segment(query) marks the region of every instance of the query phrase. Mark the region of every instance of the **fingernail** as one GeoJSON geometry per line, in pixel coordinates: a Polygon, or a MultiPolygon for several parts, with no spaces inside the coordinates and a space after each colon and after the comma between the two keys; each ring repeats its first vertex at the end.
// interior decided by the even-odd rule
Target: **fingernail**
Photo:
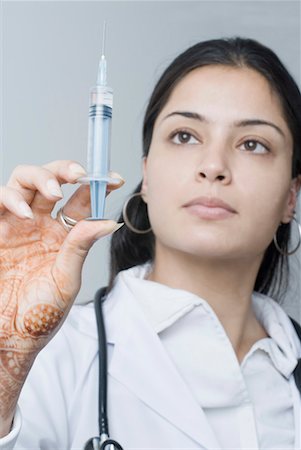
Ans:
{"type": "Polygon", "coordinates": [[[19,203],[18,208],[19,212],[25,217],[32,219],[34,218],[33,212],[32,211],[28,204],[24,201],[23,201],[19,203]]]}
{"type": "Polygon", "coordinates": [[[121,176],[121,175],[116,172],[112,172],[112,170],[109,174],[111,178],[120,180],[121,182],[125,183],[125,179],[122,177],[121,176]]]}
{"type": "Polygon", "coordinates": [[[52,180],[48,180],[46,184],[48,190],[51,195],[61,198],[63,198],[63,194],[62,191],[55,180],[51,179],[52,180]]]}
{"type": "Polygon", "coordinates": [[[120,222],[122,223],[117,223],[115,228],[113,229],[112,233],[113,233],[120,229],[124,224],[124,222],[120,222]]]}
{"type": "Polygon", "coordinates": [[[78,177],[83,176],[87,174],[86,170],[80,165],[76,163],[72,163],[69,167],[69,169],[73,176],[77,176],[78,177]]]}
{"type": "MultiPolygon", "coordinates": [[[[112,234],[122,227],[124,224],[124,222],[120,222],[122,223],[117,223],[116,225],[110,233],[111,234],[112,234]]],[[[99,239],[105,236],[103,231],[99,232],[96,236],[96,239],[99,239]]]]}

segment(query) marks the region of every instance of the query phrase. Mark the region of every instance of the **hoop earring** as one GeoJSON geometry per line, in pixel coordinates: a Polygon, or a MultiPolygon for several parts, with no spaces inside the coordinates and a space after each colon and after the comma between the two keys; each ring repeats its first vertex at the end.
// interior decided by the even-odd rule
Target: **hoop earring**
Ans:
{"type": "Polygon", "coordinates": [[[288,251],[283,251],[279,245],[277,239],[277,230],[273,238],[276,249],[278,250],[281,255],[286,256],[290,256],[297,252],[301,244],[301,227],[296,218],[294,217],[291,219],[294,220],[296,223],[298,227],[298,231],[299,239],[296,247],[294,250],[287,252],[288,251]]]}
{"type": "Polygon", "coordinates": [[[152,227],[149,228],[145,230],[140,230],[136,228],[130,223],[127,212],[127,208],[130,201],[134,198],[142,195],[140,191],[139,193],[135,193],[128,198],[123,207],[123,218],[126,225],[129,229],[135,233],[140,234],[145,234],[149,233],[152,229],[152,227]]]}

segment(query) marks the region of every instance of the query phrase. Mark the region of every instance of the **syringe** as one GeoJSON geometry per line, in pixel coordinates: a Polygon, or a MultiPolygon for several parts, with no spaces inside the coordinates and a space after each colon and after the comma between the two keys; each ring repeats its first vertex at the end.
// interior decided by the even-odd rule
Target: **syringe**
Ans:
{"type": "Polygon", "coordinates": [[[107,86],[107,71],[105,51],[106,24],[104,21],[102,54],[99,64],[97,80],[97,84],[90,91],[89,123],[88,132],[87,172],[87,176],[77,180],[83,183],[90,183],[91,211],[91,219],[103,219],[105,207],[106,189],[108,183],[118,183],[118,180],[109,177],[110,163],[110,146],[113,97],[113,89],[107,86]]]}

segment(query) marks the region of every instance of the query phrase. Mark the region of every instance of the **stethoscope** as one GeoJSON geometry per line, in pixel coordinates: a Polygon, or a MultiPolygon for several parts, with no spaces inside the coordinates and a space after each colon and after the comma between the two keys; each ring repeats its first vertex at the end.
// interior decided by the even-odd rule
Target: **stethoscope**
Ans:
{"type": "Polygon", "coordinates": [[[84,450],[123,450],[122,446],[117,442],[109,437],[109,432],[107,410],[107,344],[104,321],[102,310],[102,304],[105,298],[106,288],[101,288],[96,292],[94,303],[97,324],[99,353],[99,381],[98,402],[99,408],[98,412],[99,436],[89,439],[85,445],[84,450]]]}
{"type": "MultiPolygon", "coordinates": [[[[109,437],[108,419],[107,412],[107,345],[104,321],[102,310],[102,304],[105,299],[107,288],[101,288],[96,292],[94,303],[97,324],[99,353],[99,394],[98,398],[99,406],[98,416],[99,428],[99,436],[89,439],[85,445],[84,450],[123,450],[122,446],[117,442],[109,437]]],[[[298,359],[298,363],[294,371],[295,382],[301,395],[301,359],[298,359]]],[[[301,340],[301,326],[290,317],[292,323],[300,340],[301,340]]]]}

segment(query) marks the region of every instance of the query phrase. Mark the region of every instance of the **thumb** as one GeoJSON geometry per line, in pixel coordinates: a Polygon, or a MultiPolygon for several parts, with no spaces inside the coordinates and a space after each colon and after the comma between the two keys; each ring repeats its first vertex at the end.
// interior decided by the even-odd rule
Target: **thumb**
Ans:
{"type": "Polygon", "coordinates": [[[117,223],[112,220],[105,220],[89,222],[81,219],[67,235],[58,253],[52,269],[52,274],[61,295],[63,303],[62,307],[66,308],[72,300],[73,301],[79,290],[81,285],[81,275],[84,262],[90,249],[97,240],[118,230],[124,223],[117,223]]]}

